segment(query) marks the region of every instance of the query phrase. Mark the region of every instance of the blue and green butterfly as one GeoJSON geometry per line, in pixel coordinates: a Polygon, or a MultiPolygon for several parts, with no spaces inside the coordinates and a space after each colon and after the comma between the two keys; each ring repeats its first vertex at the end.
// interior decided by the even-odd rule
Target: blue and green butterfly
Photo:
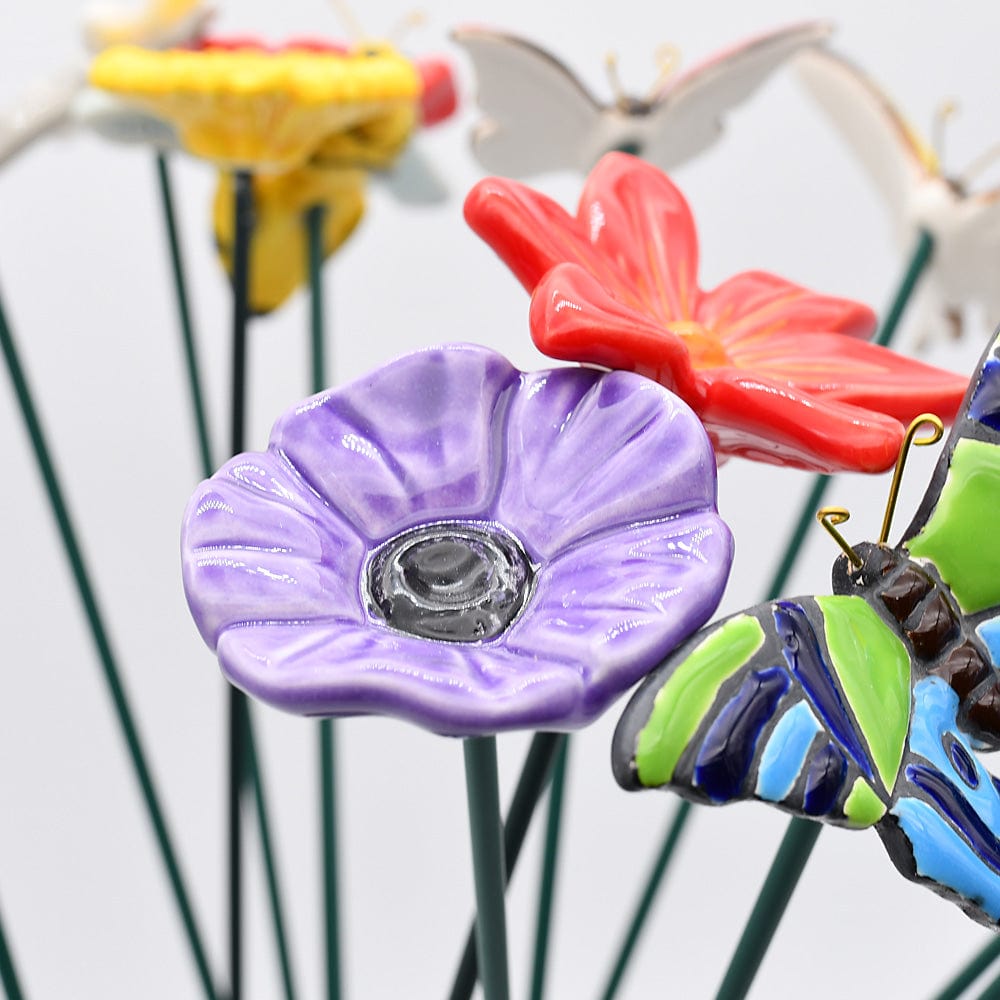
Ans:
{"type": "Polygon", "coordinates": [[[977,758],[975,750],[1000,748],[1000,530],[1000,335],[995,336],[983,357],[919,510],[897,547],[864,542],[833,565],[833,594],[764,603],[703,629],[655,670],[634,694],[616,729],[612,757],[616,778],[624,788],[666,787],[697,803],[718,804],[755,797],[801,816],[852,828],[875,827],[899,872],[954,901],[976,920],[994,926],[1000,923],[1000,786],[977,758]]]}

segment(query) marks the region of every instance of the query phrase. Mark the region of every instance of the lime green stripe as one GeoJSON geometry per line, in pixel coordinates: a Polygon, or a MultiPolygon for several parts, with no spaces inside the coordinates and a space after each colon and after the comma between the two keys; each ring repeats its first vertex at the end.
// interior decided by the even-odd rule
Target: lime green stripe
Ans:
{"type": "Polygon", "coordinates": [[[949,471],[936,506],[924,527],[906,546],[913,556],[932,560],[964,612],[972,614],[1000,603],[1000,534],[992,529],[1000,503],[1000,451],[995,445],[968,438],[959,441],[953,452],[949,471]]]}
{"type": "Polygon", "coordinates": [[[887,790],[892,790],[901,760],[910,717],[910,658],[902,641],[879,617],[869,604],[860,596],[828,596],[815,598],[825,618],[825,632],[832,663],[859,727],[868,744],[872,759],[887,790]]]}
{"type": "Polygon", "coordinates": [[[844,814],[854,828],[865,828],[874,825],[886,813],[886,806],[869,784],[862,777],[858,777],[844,804],[844,814]]]}
{"type": "Polygon", "coordinates": [[[714,701],[723,682],[741,669],[764,642],[764,633],[756,618],[743,614],[732,618],[716,629],[683,660],[657,694],[649,720],[640,732],[635,759],[639,780],[644,785],[654,787],[670,781],[680,756],[714,701]]]}

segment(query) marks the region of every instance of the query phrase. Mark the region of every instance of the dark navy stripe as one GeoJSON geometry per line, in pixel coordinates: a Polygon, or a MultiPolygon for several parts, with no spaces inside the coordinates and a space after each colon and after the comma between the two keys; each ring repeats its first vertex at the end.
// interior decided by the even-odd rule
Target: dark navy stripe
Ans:
{"type": "Polygon", "coordinates": [[[1000,432],[1000,362],[995,358],[990,358],[983,367],[982,374],[969,405],[968,414],[970,418],[997,432],[1000,432]]]}
{"type": "Polygon", "coordinates": [[[822,816],[830,813],[844,782],[847,769],[847,762],[842,752],[829,740],[810,760],[805,786],[803,801],[803,812],[810,816],[822,816]]]}
{"type": "Polygon", "coordinates": [[[791,679],[783,667],[776,666],[749,673],[735,694],[721,710],[709,728],[698,754],[694,776],[696,785],[700,787],[716,802],[725,802],[737,797],[751,765],[761,731],[774,714],[780,700],[790,687],[791,679]]]}
{"type": "Polygon", "coordinates": [[[794,602],[782,601],[775,606],[773,612],[776,626],[783,643],[783,654],[792,672],[800,682],[832,734],[865,775],[874,782],[874,769],[863,744],[858,738],[855,727],[841,697],[829,668],[824,661],[819,641],[804,609],[794,602]]]}
{"type": "Polygon", "coordinates": [[[908,764],[905,770],[907,779],[923,791],[936,806],[939,812],[962,834],[978,857],[995,872],[1000,873],[1000,841],[990,828],[978,814],[972,804],[952,782],[936,768],[922,764],[908,764]]]}

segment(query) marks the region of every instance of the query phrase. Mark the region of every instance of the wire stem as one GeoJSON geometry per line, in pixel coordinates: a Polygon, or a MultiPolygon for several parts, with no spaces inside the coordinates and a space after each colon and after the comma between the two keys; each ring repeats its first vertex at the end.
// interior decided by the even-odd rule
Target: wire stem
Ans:
{"type": "MultiPolygon", "coordinates": [[[[248,777],[248,753],[246,735],[248,715],[243,693],[231,687],[228,693],[228,876],[229,898],[229,961],[231,1000],[242,1000],[242,800],[248,777]]],[[[236,455],[244,450],[247,383],[247,330],[249,319],[249,288],[250,246],[253,224],[252,176],[244,171],[237,171],[234,177],[235,201],[234,205],[235,219],[233,266],[232,394],[231,399],[231,454],[236,455]]]]}
{"type": "Polygon", "coordinates": [[[532,1000],[541,1000],[543,995],[551,920],[554,896],[560,830],[563,811],[563,803],[568,753],[570,741],[566,736],[557,754],[553,770],[539,896],[536,929],[536,940],[533,964],[530,996],[532,1000]]]}
{"type": "Polygon", "coordinates": [[[156,163],[161,203],[167,235],[173,281],[191,402],[194,419],[203,476],[209,477],[214,469],[211,457],[210,440],[201,384],[200,368],[198,360],[193,329],[171,183],[167,160],[164,154],[160,153],[156,157],[156,163]]]}
{"type": "Polygon", "coordinates": [[[680,800],[665,835],[662,846],[649,875],[645,890],[641,896],[631,923],[627,931],[618,956],[602,995],[602,1000],[612,1000],[616,995],[648,914],[675,850],[686,827],[692,804],[686,800],[680,800]]]}
{"type": "Polygon", "coordinates": [[[477,903],[476,942],[485,1000],[509,1000],[506,923],[504,894],[507,880],[502,840],[502,823],[499,806],[496,741],[494,736],[469,737],[463,741],[476,899],[477,903]]]}
{"type": "Polygon", "coordinates": [[[0,982],[3,986],[8,1000],[24,1000],[24,996],[16,970],[12,954],[4,933],[2,921],[0,921],[0,982]]]}
{"type": "Polygon", "coordinates": [[[120,675],[117,663],[70,515],[4,311],[0,304],[0,341],[8,370],[44,483],[63,546],[90,629],[104,676],[127,747],[180,915],[205,996],[213,1000],[216,996],[205,951],[157,793],[120,675]]]}
{"type": "MultiPolygon", "coordinates": [[[[563,734],[539,732],[533,736],[507,815],[503,830],[506,878],[510,880],[516,867],[533,814],[549,779],[555,757],[561,745],[568,737],[563,734]]],[[[475,939],[476,925],[475,920],[468,933],[464,949],[448,1000],[469,1000],[475,987],[478,973],[475,939]]]]}

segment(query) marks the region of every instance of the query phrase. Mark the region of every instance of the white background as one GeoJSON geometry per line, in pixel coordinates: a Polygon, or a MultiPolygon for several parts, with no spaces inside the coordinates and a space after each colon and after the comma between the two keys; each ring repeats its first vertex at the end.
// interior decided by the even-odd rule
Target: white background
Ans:
{"type": "MultiPolygon", "coordinates": [[[[215,968],[225,965],[223,685],[184,608],[177,557],[178,520],[198,474],[151,155],[78,134],[38,144],[0,174],[0,284],[97,584],[215,968]]],[[[194,997],[197,982],[9,384],[0,376],[2,639],[0,714],[0,905],[28,994],[33,997],[194,997]]],[[[546,44],[604,97],[603,55],[615,48],[628,89],[642,93],[654,77],[653,48],[665,40],[680,46],[687,65],[751,33],[831,11],[813,2],[557,5],[509,0],[505,4],[428,2],[428,24],[405,42],[411,54],[451,53],[466,102],[458,119],[421,137],[422,148],[452,193],[448,202],[428,209],[402,205],[376,184],[363,227],[325,271],[337,380],[349,379],[406,349],[447,340],[476,340],[502,351],[523,368],[544,366],[527,338],[527,295],[461,219],[461,199],[480,174],[466,143],[473,118],[471,66],[446,38],[451,25],[470,21],[507,28],[546,44]]],[[[460,744],[394,721],[363,719],[339,723],[346,979],[349,998],[441,997],[450,982],[473,902],[460,744]]],[[[866,179],[787,73],[731,117],[723,142],[675,174],[699,219],[705,287],[743,268],[767,268],[822,290],[857,297],[882,310],[903,267],[886,215],[866,179]]],[[[826,830],[754,987],[758,997],[927,995],[989,938],[957,909],[897,875],[875,834],[826,830]]],[[[617,707],[574,741],[550,976],[551,997],[595,996],[674,802],[659,792],[626,797],[612,781],[607,754],[617,707]]],[[[880,4],[839,2],[836,45],[876,76],[924,133],[943,98],[959,98],[962,110],[947,132],[946,165],[957,171],[1000,135],[996,104],[1000,8],[994,2],[880,4]]],[[[710,996],[717,983],[787,822],[779,812],[751,805],[697,813],[621,995],[710,996]]],[[[262,709],[256,712],[289,908],[294,965],[302,997],[321,995],[318,823],[313,725],[262,709]]],[[[722,612],[759,600],[811,478],[736,461],[720,472],[720,506],[737,539],[737,556],[722,612]]],[[[209,233],[212,168],[177,157],[173,168],[218,456],[225,446],[229,304],[209,233]]],[[[0,16],[0,106],[81,53],[78,0],[7,1],[0,16]]],[[[250,447],[264,447],[272,419],[308,392],[306,301],[298,295],[277,314],[252,326],[250,447]]],[[[222,7],[218,31],[342,36],[344,28],[322,0],[244,0],[222,7]]],[[[536,828],[515,879],[508,911],[515,995],[528,981],[539,840],[536,828]]],[[[250,851],[248,996],[277,997],[279,982],[255,848],[250,851]]],[[[828,498],[853,509],[850,539],[877,534],[887,478],[842,477],[828,498]]],[[[788,592],[826,592],[835,549],[817,528],[810,539],[788,592]]],[[[958,371],[971,371],[995,318],[973,317],[964,343],[941,347],[931,358],[958,371]]],[[[355,12],[372,35],[386,31],[408,11],[402,3],[378,0],[355,12]]],[[[915,456],[896,524],[901,531],[925,484],[933,457],[915,456]]],[[[513,786],[527,736],[499,739],[504,798],[513,786]]],[[[539,184],[570,206],[581,181],[566,175],[539,184]]]]}

